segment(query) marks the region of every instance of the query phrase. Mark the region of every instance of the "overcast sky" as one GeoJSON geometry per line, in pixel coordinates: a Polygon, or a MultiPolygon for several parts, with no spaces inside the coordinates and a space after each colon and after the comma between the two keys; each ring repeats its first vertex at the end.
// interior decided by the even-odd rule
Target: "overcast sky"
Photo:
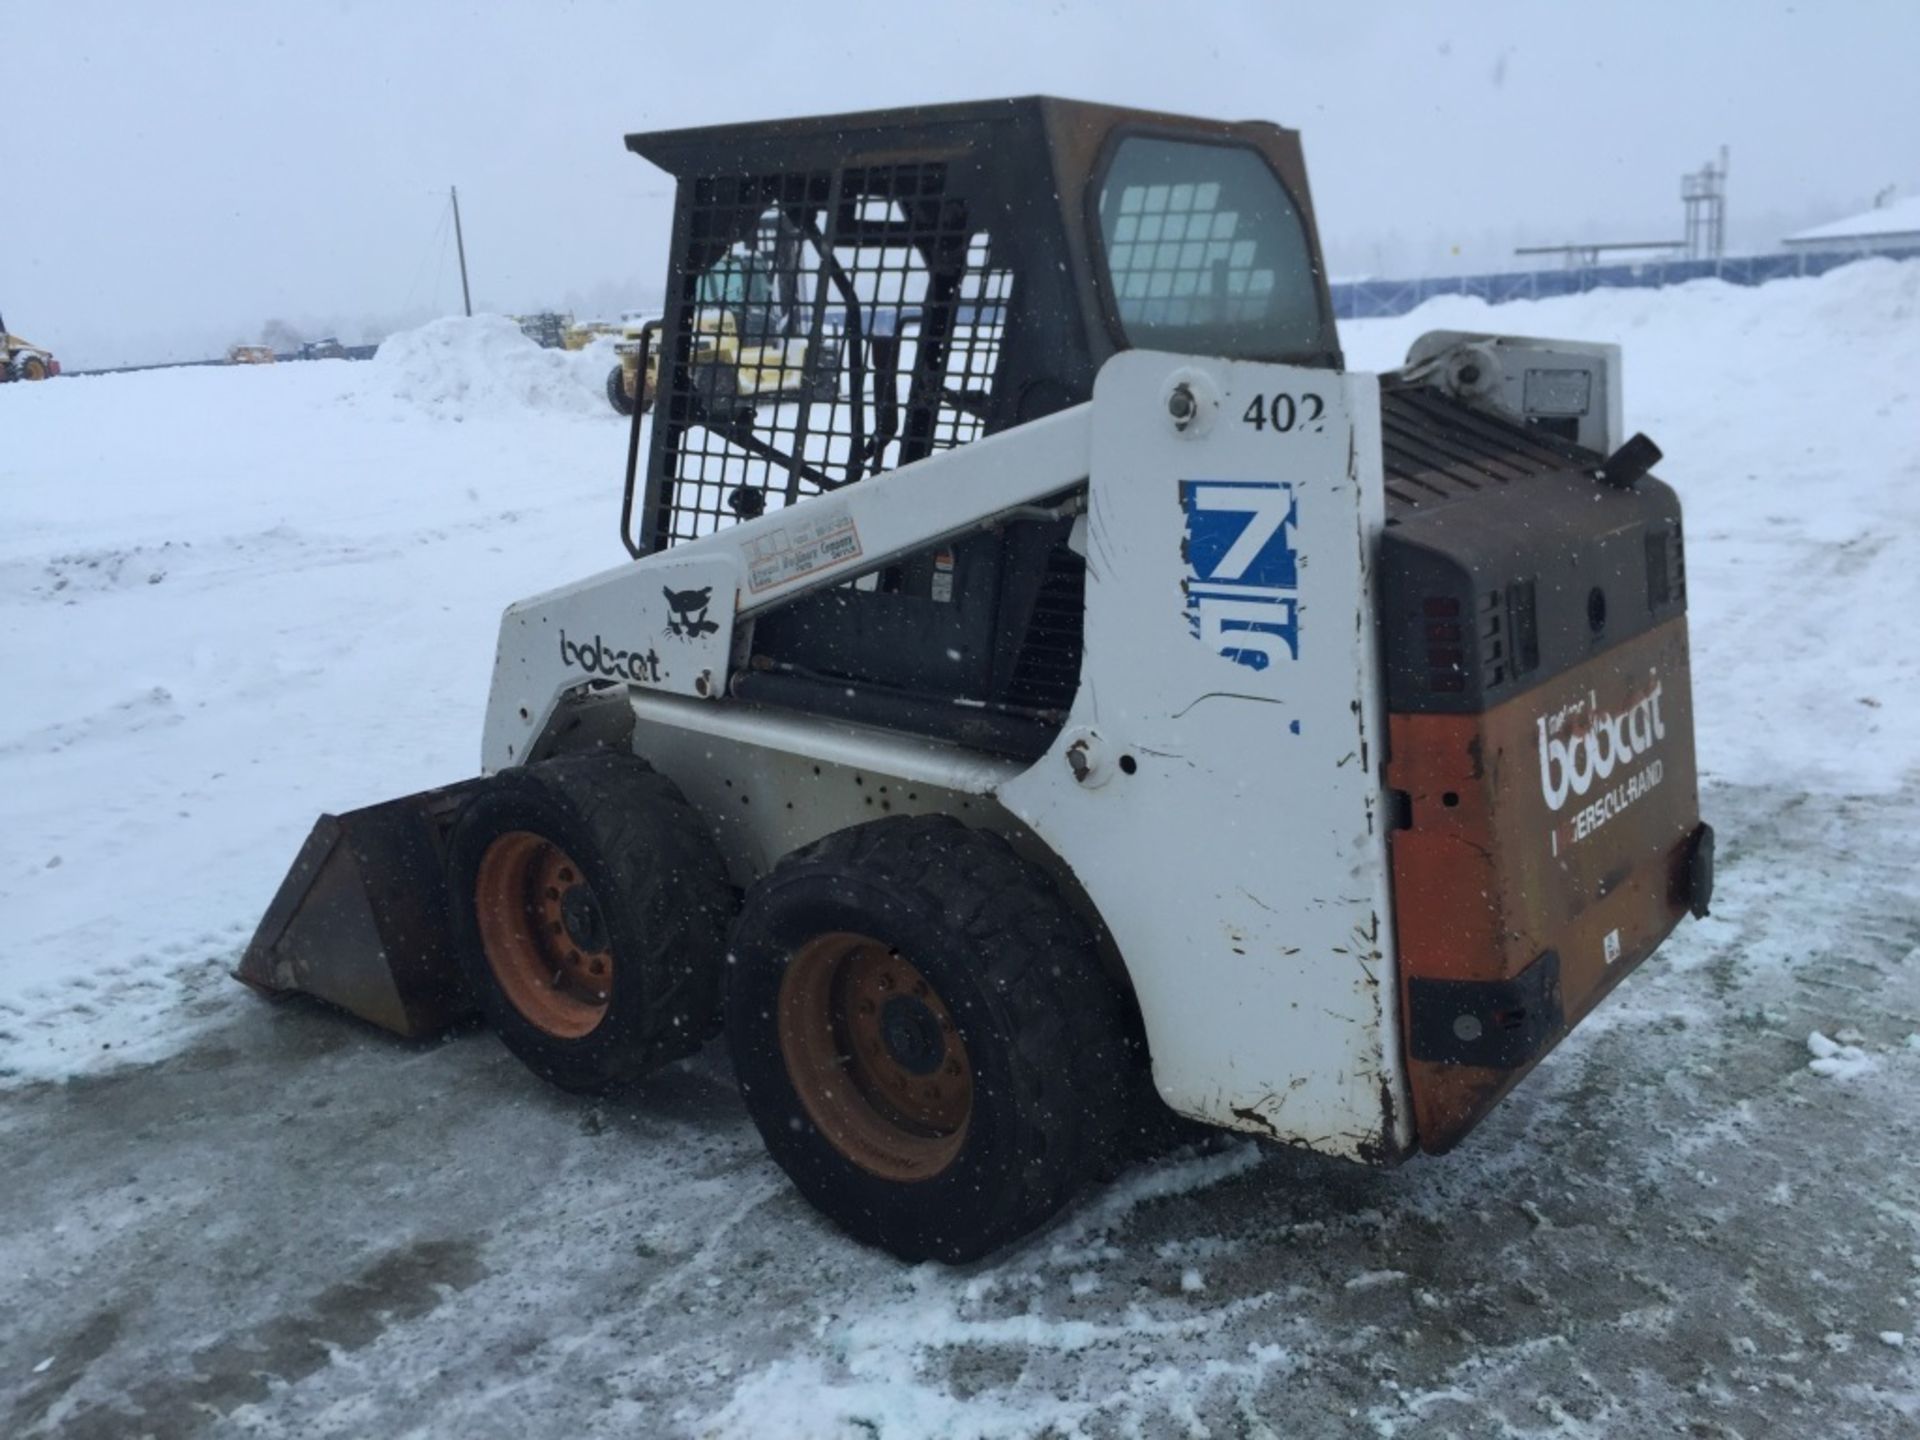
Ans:
{"type": "Polygon", "coordinates": [[[1011,3],[965,0],[843,4],[455,3],[451,0],[111,3],[0,0],[7,123],[0,125],[0,314],[74,366],[214,353],[280,319],[303,331],[357,333],[458,309],[458,283],[444,221],[447,185],[459,184],[477,308],[609,311],[654,300],[662,289],[670,198],[666,179],[621,147],[630,130],[1038,92],[1224,117],[1269,119],[1301,129],[1331,268],[1344,276],[1506,268],[1515,243],[1678,237],[1680,175],[1730,145],[1730,236],[1739,249],[1767,249],[1781,232],[1864,208],[1884,186],[1920,194],[1920,3],[1910,0],[1804,3],[1406,4],[1011,3]]]}

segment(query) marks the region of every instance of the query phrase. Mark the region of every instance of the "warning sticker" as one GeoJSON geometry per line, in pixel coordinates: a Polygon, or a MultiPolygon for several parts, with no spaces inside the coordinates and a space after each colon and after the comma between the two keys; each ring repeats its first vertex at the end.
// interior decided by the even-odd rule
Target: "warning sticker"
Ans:
{"type": "Polygon", "coordinates": [[[834,508],[786,524],[746,545],[749,593],[758,593],[860,556],[863,552],[852,514],[844,508],[834,508]]]}

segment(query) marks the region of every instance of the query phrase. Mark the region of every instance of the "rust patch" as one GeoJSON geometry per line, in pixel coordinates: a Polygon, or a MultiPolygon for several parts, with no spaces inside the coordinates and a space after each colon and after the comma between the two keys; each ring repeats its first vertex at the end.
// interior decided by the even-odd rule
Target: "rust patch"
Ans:
{"type": "Polygon", "coordinates": [[[1365,1163],[1382,1166],[1397,1164],[1407,1153],[1393,1138],[1397,1129],[1397,1106],[1393,1089],[1387,1077],[1383,1074],[1377,1079],[1381,1119],[1380,1129],[1377,1133],[1360,1139],[1356,1145],[1356,1154],[1365,1163]]]}
{"type": "Polygon", "coordinates": [[[1262,1130],[1272,1139],[1280,1140],[1280,1134],[1271,1122],[1257,1110],[1251,1107],[1233,1106],[1230,1111],[1239,1119],[1262,1130]]]}

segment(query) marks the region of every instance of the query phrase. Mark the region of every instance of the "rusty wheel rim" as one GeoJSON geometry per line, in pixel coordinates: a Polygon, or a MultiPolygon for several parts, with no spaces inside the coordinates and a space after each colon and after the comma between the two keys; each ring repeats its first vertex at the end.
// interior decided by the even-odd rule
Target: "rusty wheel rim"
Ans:
{"type": "Polygon", "coordinates": [[[780,988],[777,1026],[786,1070],[814,1126],[844,1157],[879,1178],[900,1183],[930,1179],[951,1164],[965,1142],[973,1101],[973,1076],[965,1045],[945,1003],[916,967],[885,943],[857,933],[837,932],[817,937],[792,954],[780,988]]]}
{"type": "Polygon", "coordinates": [[[530,1023],[556,1038],[578,1038],[592,1031],[605,1015],[612,994],[614,960],[603,907],[574,860],[563,849],[533,832],[513,831],[494,839],[481,857],[474,889],[478,927],[488,965],[509,1002],[530,1023]]]}

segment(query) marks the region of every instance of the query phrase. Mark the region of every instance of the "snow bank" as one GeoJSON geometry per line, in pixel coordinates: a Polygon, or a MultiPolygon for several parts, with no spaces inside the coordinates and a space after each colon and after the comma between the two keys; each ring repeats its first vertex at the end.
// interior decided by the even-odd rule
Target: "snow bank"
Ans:
{"type": "Polygon", "coordinates": [[[542,351],[500,320],[454,321],[400,338],[384,361],[180,369],[0,387],[0,830],[0,903],[15,922],[14,944],[0,948],[0,1077],[55,1075],[171,1049],[191,1037],[193,1013],[224,1014],[231,966],[315,815],[472,774],[500,612],[514,600],[624,559],[616,528],[628,426],[587,383],[598,357],[542,351]],[[78,972],[63,956],[95,957],[78,972]]]}
{"type": "Polygon", "coordinates": [[[444,319],[387,338],[369,365],[359,389],[407,402],[428,413],[452,419],[526,411],[583,414],[610,413],[603,386],[611,362],[610,347],[598,346],[579,352],[544,349],[526,336],[513,321],[499,315],[444,319]]]}
{"type": "Polygon", "coordinates": [[[1467,297],[1439,297],[1406,316],[1343,326],[1346,354],[1354,368],[1381,370],[1400,364],[1412,340],[1429,329],[1448,328],[1615,342],[1624,348],[1625,428],[1646,431],[1667,453],[1656,473],[1677,489],[1684,507],[1696,720],[1702,778],[1827,791],[1891,792],[1920,761],[1920,637],[1908,618],[1920,613],[1920,262],[1877,259],[1850,264],[1824,276],[1747,288],[1706,280],[1666,289],[1618,290],[1497,306],[1467,297]]]}

